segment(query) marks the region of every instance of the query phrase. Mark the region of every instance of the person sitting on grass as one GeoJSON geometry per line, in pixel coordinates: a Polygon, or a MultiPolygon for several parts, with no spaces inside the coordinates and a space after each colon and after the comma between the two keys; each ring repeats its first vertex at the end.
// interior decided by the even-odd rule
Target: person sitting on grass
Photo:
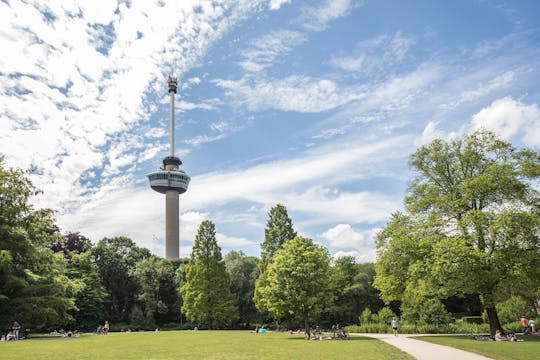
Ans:
{"type": "Polygon", "coordinates": [[[495,341],[503,341],[516,342],[518,341],[516,335],[515,337],[515,333],[511,331],[507,334],[509,335],[504,335],[500,330],[496,330],[495,339],[495,341]]]}
{"type": "Polygon", "coordinates": [[[6,341],[14,341],[18,339],[16,337],[13,330],[10,330],[6,337],[6,341]]]}

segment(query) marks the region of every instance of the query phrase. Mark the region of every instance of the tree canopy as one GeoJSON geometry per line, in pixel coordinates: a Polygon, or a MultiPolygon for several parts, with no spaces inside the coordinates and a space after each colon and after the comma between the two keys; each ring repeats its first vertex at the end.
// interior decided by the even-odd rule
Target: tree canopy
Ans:
{"type": "MultiPolygon", "coordinates": [[[[265,238],[261,245],[261,257],[259,263],[259,276],[257,279],[254,295],[254,299],[257,309],[262,312],[268,312],[266,305],[269,302],[264,297],[263,290],[267,285],[267,274],[266,270],[271,263],[278,250],[280,250],[283,244],[291,240],[297,236],[294,230],[292,220],[288,215],[286,207],[282,204],[278,204],[269,210],[269,218],[265,230],[265,238]]],[[[289,327],[290,325],[290,313],[288,316],[289,327]]]]}
{"type": "Polygon", "coordinates": [[[540,155],[531,149],[518,150],[491,133],[482,130],[450,141],[436,140],[418,149],[410,158],[410,164],[416,174],[410,185],[405,202],[407,212],[394,214],[385,228],[379,235],[377,241],[379,260],[376,266],[377,272],[375,284],[384,300],[402,300],[404,296],[419,296],[443,299],[455,295],[478,294],[481,298],[489,320],[491,332],[501,328],[497,315],[495,304],[506,296],[503,290],[512,284],[535,282],[538,287],[540,252],[539,232],[540,228],[539,197],[534,185],[540,174],[540,155]]]}
{"type": "Polygon", "coordinates": [[[0,155],[0,309],[0,322],[3,326],[10,325],[15,320],[29,328],[42,327],[72,318],[68,311],[74,308],[75,285],[66,275],[66,264],[63,256],[55,256],[49,247],[54,235],[47,231],[53,226],[54,220],[52,211],[48,209],[35,210],[28,200],[37,192],[22,170],[4,168],[2,157],[0,155]]]}
{"type": "Polygon", "coordinates": [[[181,288],[181,292],[183,299],[182,311],[189,320],[201,325],[205,325],[211,329],[222,327],[230,324],[237,319],[238,315],[237,309],[234,305],[234,298],[230,290],[230,279],[222,259],[221,250],[217,243],[215,235],[215,225],[210,221],[206,220],[201,223],[193,246],[189,264],[186,271],[186,281],[181,288]]]}
{"type": "Polygon", "coordinates": [[[277,318],[282,318],[288,314],[296,315],[303,320],[306,333],[309,339],[310,330],[309,321],[315,319],[333,301],[332,290],[330,286],[329,255],[326,249],[313,243],[311,239],[297,237],[283,244],[282,248],[276,252],[274,259],[270,264],[267,270],[267,286],[261,289],[262,297],[266,302],[265,306],[271,314],[277,318]]]}

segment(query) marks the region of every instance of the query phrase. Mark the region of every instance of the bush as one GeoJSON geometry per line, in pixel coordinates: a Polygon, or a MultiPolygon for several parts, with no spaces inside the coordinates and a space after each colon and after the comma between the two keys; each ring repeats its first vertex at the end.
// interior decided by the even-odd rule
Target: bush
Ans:
{"type": "Polygon", "coordinates": [[[376,317],[379,324],[386,324],[386,325],[390,324],[390,323],[393,318],[397,318],[396,314],[388,307],[383,307],[378,313],[376,317]]]}
{"type": "MultiPolygon", "coordinates": [[[[431,324],[408,324],[406,323],[400,326],[399,332],[405,334],[485,334],[489,333],[489,326],[486,324],[473,324],[462,322],[441,325],[431,324]]],[[[354,325],[346,327],[347,332],[352,333],[392,333],[391,325],[371,323],[372,324],[359,325],[354,325]]]]}
{"type": "Polygon", "coordinates": [[[509,299],[503,302],[496,305],[497,312],[500,320],[501,324],[506,324],[514,322],[519,320],[523,316],[529,318],[534,315],[532,308],[524,299],[518,296],[511,296],[509,299]]]}
{"type": "Polygon", "coordinates": [[[425,298],[420,296],[416,296],[411,294],[411,295],[405,297],[401,305],[402,317],[404,322],[410,324],[415,324],[419,325],[430,324],[441,325],[450,323],[451,319],[451,315],[446,309],[443,303],[439,299],[433,298],[425,298]]]}
{"type": "Polygon", "coordinates": [[[370,308],[365,308],[362,312],[359,318],[360,323],[361,325],[368,324],[374,322],[373,316],[374,318],[374,316],[370,308]]]}
{"type": "Polygon", "coordinates": [[[465,316],[460,319],[456,322],[461,322],[471,324],[481,324],[485,323],[484,318],[481,316],[465,316]]]}

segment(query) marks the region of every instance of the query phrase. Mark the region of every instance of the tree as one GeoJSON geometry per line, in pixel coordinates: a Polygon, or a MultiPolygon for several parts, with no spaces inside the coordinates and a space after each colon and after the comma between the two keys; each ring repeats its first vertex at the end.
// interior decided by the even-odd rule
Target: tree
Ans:
{"type": "Polygon", "coordinates": [[[186,281],[181,288],[181,292],[183,299],[182,311],[190,321],[207,326],[212,329],[230,325],[238,316],[237,310],[234,305],[234,298],[230,290],[230,279],[222,259],[221,250],[216,241],[215,226],[211,221],[206,220],[201,223],[193,246],[189,264],[186,271],[186,281]]]}
{"type": "Polygon", "coordinates": [[[71,320],[69,311],[74,309],[74,284],[66,276],[66,263],[63,257],[55,256],[49,247],[55,235],[48,232],[54,223],[53,212],[48,209],[35,210],[28,200],[38,192],[22,170],[4,168],[2,155],[0,157],[0,310],[0,324],[5,327],[10,325],[16,320],[29,328],[42,328],[71,320]]]}
{"type": "Polygon", "coordinates": [[[357,264],[353,257],[346,256],[335,259],[331,268],[331,284],[334,295],[334,302],[328,309],[328,313],[324,315],[324,319],[327,325],[334,324],[340,324],[344,325],[356,323],[363,310],[367,308],[375,312],[382,308],[383,304],[379,297],[378,291],[372,286],[372,282],[375,275],[374,264],[357,264]]]}
{"type": "Polygon", "coordinates": [[[258,261],[257,257],[247,256],[242,252],[230,251],[224,258],[226,268],[231,280],[231,291],[235,297],[235,304],[238,308],[239,312],[239,322],[249,327],[250,323],[256,322],[259,317],[259,313],[256,308],[253,299],[255,283],[259,273],[258,265],[258,261]]]}
{"type": "Polygon", "coordinates": [[[103,321],[102,317],[105,309],[104,302],[108,295],[102,283],[98,267],[93,256],[90,252],[83,252],[79,254],[70,252],[71,256],[67,261],[67,275],[75,284],[75,303],[76,309],[70,311],[74,319],[73,324],[69,324],[75,326],[79,329],[94,329],[97,324],[103,321]]]}
{"type": "Polygon", "coordinates": [[[509,144],[484,131],[479,131],[465,137],[449,141],[437,140],[419,149],[411,156],[410,164],[417,173],[409,188],[409,195],[405,198],[406,214],[396,213],[378,237],[377,242],[379,257],[375,286],[380,289],[384,300],[401,300],[405,292],[442,299],[457,295],[479,294],[488,316],[491,334],[501,328],[495,305],[509,295],[504,291],[510,284],[533,283],[538,287],[540,213],[539,208],[539,197],[533,186],[540,175],[540,155],[529,149],[518,151],[509,144]]]}
{"type": "Polygon", "coordinates": [[[95,258],[103,284],[108,294],[105,304],[105,317],[111,322],[115,322],[128,321],[130,312],[135,303],[136,296],[138,292],[138,284],[132,273],[136,267],[137,263],[152,255],[148,249],[137,247],[133,241],[126,237],[115,237],[113,238],[104,238],[92,249],[92,253],[95,258]]]}
{"type": "Polygon", "coordinates": [[[178,320],[180,315],[180,306],[179,295],[176,290],[175,271],[172,262],[166,259],[161,259],[155,256],[144,259],[138,263],[132,273],[139,286],[139,292],[137,297],[138,305],[142,312],[144,317],[144,321],[139,320],[137,326],[153,327],[157,324],[161,324],[178,320]]]}
{"type": "Polygon", "coordinates": [[[89,239],[83,235],[78,232],[69,232],[61,237],[55,237],[51,245],[51,249],[55,252],[63,252],[66,257],[69,257],[71,252],[78,254],[85,252],[91,249],[92,245],[89,239]]]}
{"type": "Polygon", "coordinates": [[[314,319],[328,306],[332,303],[333,298],[330,283],[329,263],[330,259],[327,250],[320,246],[313,244],[311,239],[297,237],[283,244],[282,248],[278,250],[268,268],[267,285],[261,289],[261,298],[266,300],[265,306],[271,314],[277,318],[283,317],[288,314],[297,315],[303,320],[306,334],[308,339],[310,334],[309,321],[314,319]]]}
{"type": "Polygon", "coordinates": [[[414,293],[410,294],[405,294],[401,307],[403,321],[410,324],[433,324],[437,325],[450,323],[451,315],[446,309],[443,303],[439,299],[432,297],[424,297],[414,293]]]}
{"type": "MultiPolygon", "coordinates": [[[[269,302],[263,296],[263,290],[267,285],[267,277],[266,270],[271,263],[276,253],[284,244],[297,236],[296,232],[294,231],[292,221],[288,215],[285,205],[279,204],[270,209],[269,216],[265,230],[265,239],[261,245],[261,258],[259,262],[259,276],[257,279],[254,295],[254,299],[257,309],[262,312],[268,312],[266,305],[269,302]]],[[[290,330],[291,323],[291,314],[287,314],[288,326],[290,330]]]]}

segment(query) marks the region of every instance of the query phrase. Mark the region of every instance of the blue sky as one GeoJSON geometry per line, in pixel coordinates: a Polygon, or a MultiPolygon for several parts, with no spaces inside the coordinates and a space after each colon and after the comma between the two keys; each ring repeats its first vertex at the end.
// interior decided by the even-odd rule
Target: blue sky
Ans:
{"type": "Polygon", "coordinates": [[[79,231],[95,242],[105,236],[127,235],[159,256],[164,256],[164,197],[149,188],[145,175],[157,169],[169,150],[169,112],[166,76],[172,73],[180,79],[176,104],[176,154],[185,163],[182,167],[192,178],[189,190],[181,196],[181,256],[188,256],[198,226],[205,218],[214,221],[222,251],[239,250],[258,256],[269,209],[279,202],[286,206],[298,233],[326,246],[334,256],[353,255],[360,261],[375,261],[373,236],[387,221],[391,213],[401,209],[408,182],[413,175],[406,162],[414,149],[436,138],[448,139],[485,127],[517,145],[538,148],[540,141],[540,6],[537,1],[364,1],[342,0],[316,1],[153,1],[87,2],[0,1],[0,150],[8,165],[32,170],[31,180],[44,192],[33,200],[37,206],[56,209],[58,224],[63,231],[79,231]]]}

